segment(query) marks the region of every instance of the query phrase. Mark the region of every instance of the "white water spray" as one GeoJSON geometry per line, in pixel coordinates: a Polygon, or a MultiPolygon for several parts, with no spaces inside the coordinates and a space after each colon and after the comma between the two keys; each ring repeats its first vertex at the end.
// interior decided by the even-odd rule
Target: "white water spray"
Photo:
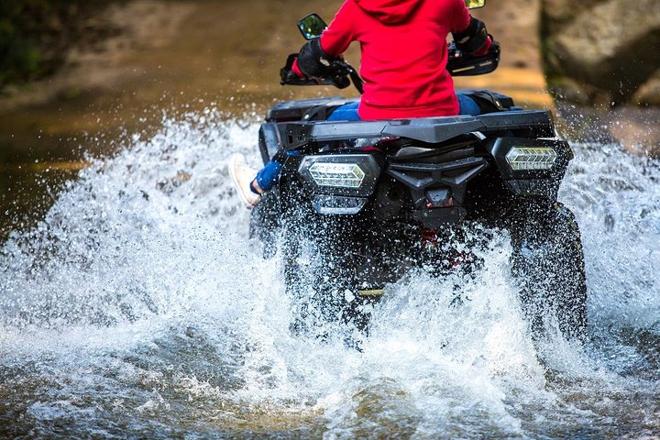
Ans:
{"type": "Polygon", "coordinates": [[[589,284],[590,343],[580,348],[557,335],[534,345],[507,268],[511,250],[506,236],[497,235],[481,255],[486,265],[475,278],[463,279],[456,274],[439,281],[421,272],[390,288],[387,298],[375,308],[372,332],[361,352],[345,347],[340,337],[323,341],[290,333],[294,307],[284,288],[279,260],[263,261],[258,244],[247,238],[248,215],[228,183],[227,160],[235,152],[247,153],[256,167],[257,125],[225,121],[213,110],[176,120],[165,120],[161,132],[148,139],[136,138],[116,157],[96,162],[65,189],[42,223],[32,231],[13,233],[0,252],[0,400],[8,409],[0,411],[0,433],[57,435],[57,426],[68,426],[64,436],[93,431],[104,437],[128,432],[151,437],[169,437],[178,433],[216,434],[261,433],[337,437],[405,435],[420,437],[526,437],[648,435],[656,434],[660,299],[658,283],[660,223],[659,163],[629,156],[613,145],[576,145],[577,155],[560,197],[577,214],[584,238],[589,284]],[[460,284],[464,304],[453,305],[451,291],[460,284]]]}

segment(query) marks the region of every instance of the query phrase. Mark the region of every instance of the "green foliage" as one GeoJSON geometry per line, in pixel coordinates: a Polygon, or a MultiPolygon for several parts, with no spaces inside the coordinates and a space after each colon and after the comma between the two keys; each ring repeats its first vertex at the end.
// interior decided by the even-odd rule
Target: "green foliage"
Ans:
{"type": "Polygon", "coordinates": [[[50,74],[62,64],[67,48],[81,36],[80,24],[83,19],[96,9],[105,6],[113,0],[0,0],[0,89],[10,83],[20,83],[40,78],[50,74]]]}
{"type": "Polygon", "coordinates": [[[17,82],[30,79],[38,73],[41,58],[34,33],[34,23],[31,17],[26,14],[29,9],[31,1],[0,0],[0,86],[13,82],[17,82]]]}

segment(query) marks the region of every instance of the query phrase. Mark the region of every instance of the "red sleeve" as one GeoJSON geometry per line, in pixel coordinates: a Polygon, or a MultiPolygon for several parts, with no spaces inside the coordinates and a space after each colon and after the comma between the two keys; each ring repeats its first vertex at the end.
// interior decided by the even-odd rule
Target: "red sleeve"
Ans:
{"type": "Polygon", "coordinates": [[[451,0],[452,3],[451,8],[451,18],[450,29],[452,33],[460,33],[466,30],[470,24],[471,20],[471,15],[469,10],[464,0],[451,0]]]}
{"type": "Polygon", "coordinates": [[[346,0],[328,27],[323,33],[320,40],[321,47],[325,53],[331,56],[337,57],[343,54],[348,48],[351,43],[356,40],[356,33],[354,28],[355,18],[355,7],[354,0],[346,0]]]}
{"type": "Polygon", "coordinates": [[[305,78],[305,76],[300,69],[297,57],[292,65],[292,69],[291,69],[298,78],[305,78]]]}

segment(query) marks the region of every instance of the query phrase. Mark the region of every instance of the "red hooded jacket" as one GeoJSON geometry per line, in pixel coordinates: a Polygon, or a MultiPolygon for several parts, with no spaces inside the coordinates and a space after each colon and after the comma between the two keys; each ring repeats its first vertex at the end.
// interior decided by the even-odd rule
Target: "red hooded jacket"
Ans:
{"type": "Polygon", "coordinates": [[[360,117],[365,120],[429,117],[457,115],[459,111],[453,80],[447,70],[448,53],[446,40],[449,33],[466,31],[472,17],[463,0],[346,0],[334,19],[321,37],[321,46],[328,55],[339,56],[346,51],[352,41],[360,42],[362,56],[360,73],[366,83],[359,110],[360,117]]]}

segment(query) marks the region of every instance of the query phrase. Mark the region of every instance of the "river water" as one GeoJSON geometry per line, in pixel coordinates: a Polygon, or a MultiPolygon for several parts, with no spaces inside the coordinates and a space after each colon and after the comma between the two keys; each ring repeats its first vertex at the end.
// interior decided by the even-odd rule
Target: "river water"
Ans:
{"type": "Polygon", "coordinates": [[[280,258],[262,261],[259,246],[247,238],[248,215],[229,186],[226,161],[234,151],[249,154],[256,165],[257,122],[228,120],[212,109],[165,121],[157,135],[134,136],[116,156],[95,162],[64,187],[41,223],[32,229],[13,232],[0,249],[0,437],[191,438],[218,436],[318,437],[509,438],[655,438],[660,435],[660,284],[660,163],[649,159],[630,156],[614,145],[574,144],[577,156],[561,191],[561,200],[576,212],[583,233],[589,282],[589,340],[583,347],[563,340],[550,321],[548,338],[533,342],[508,271],[510,248],[507,237],[497,233],[481,255],[487,262],[478,275],[466,280],[453,275],[439,281],[422,272],[388,289],[386,299],[375,308],[372,332],[359,351],[345,346],[342,327],[329,326],[325,340],[290,332],[294,308],[284,289],[280,258]],[[467,301],[459,306],[452,305],[454,285],[458,283],[467,301]]]}

